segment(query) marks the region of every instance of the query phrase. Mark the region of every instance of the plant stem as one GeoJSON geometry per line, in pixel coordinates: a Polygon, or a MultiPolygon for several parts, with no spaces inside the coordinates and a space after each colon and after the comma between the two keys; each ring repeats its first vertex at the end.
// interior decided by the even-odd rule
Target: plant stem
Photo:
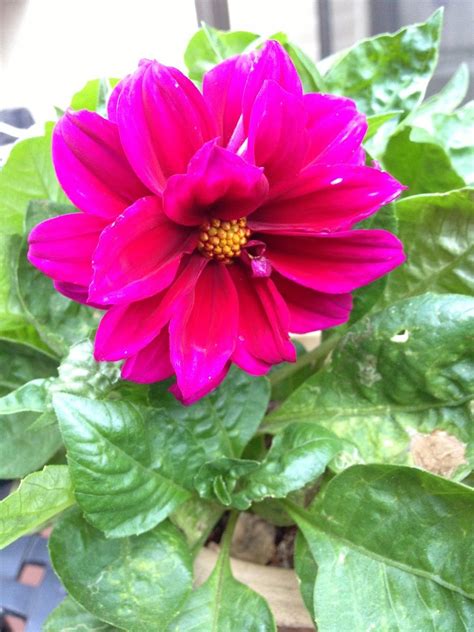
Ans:
{"type": "Polygon", "coordinates": [[[233,535],[236,523],[239,516],[239,512],[235,510],[232,510],[228,522],[226,526],[225,531],[220,543],[220,557],[224,557],[228,558],[230,553],[230,549],[233,535]]]}

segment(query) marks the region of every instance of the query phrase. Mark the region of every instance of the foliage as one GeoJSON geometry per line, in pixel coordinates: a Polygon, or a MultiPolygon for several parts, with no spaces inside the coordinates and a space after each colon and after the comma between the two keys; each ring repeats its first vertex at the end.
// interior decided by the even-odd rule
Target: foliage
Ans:
{"type": "MultiPolygon", "coordinates": [[[[284,33],[275,34],[295,63],[306,92],[322,91],[351,97],[368,117],[367,152],[408,187],[402,198],[362,223],[361,228],[385,228],[397,233],[407,252],[407,263],[377,282],[356,292],[351,322],[325,334],[323,344],[310,353],[300,350],[297,364],[274,369],[269,378],[253,378],[234,367],[218,390],[187,408],[167,392],[168,384],[140,385],[120,381],[118,364],[94,362],[91,339],[100,314],[59,295],[48,280],[29,265],[25,257],[27,233],[38,221],[57,214],[75,212],[58,185],[50,157],[51,123],[43,135],[16,143],[0,175],[0,478],[24,478],[14,493],[0,503],[0,547],[52,521],[55,525],[50,542],[51,560],[69,595],[47,620],[45,632],[79,629],[98,631],[159,629],[168,632],[246,630],[271,632],[276,625],[266,600],[234,578],[229,560],[230,545],[238,511],[252,510],[279,524],[297,523],[295,565],[304,602],[320,632],[380,630],[460,630],[474,627],[472,574],[469,567],[474,496],[466,478],[474,467],[472,419],[474,306],[473,244],[474,226],[473,154],[469,142],[474,128],[472,103],[462,105],[468,88],[468,69],[462,65],[440,93],[422,101],[437,61],[443,11],[437,11],[427,22],[368,39],[316,65],[284,33]],[[444,435],[457,442],[462,457],[445,471],[432,466],[441,476],[417,468],[414,440],[444,435]],[[193,586],[193,560],[222,514],[231,509],[215,568],[203,585],[193,586]],[[306,506],[308,489],[315,498],[306,506]]],[[[191,39],[184,57],[191,78],[199,84],[205,72],[224,59],[260,46],[261,36],[245,32],[224,33],[205,25],[191,39]]],[[[115,80],[95,79],[74,96],[70,106],[103,112],[115,80]]]]}

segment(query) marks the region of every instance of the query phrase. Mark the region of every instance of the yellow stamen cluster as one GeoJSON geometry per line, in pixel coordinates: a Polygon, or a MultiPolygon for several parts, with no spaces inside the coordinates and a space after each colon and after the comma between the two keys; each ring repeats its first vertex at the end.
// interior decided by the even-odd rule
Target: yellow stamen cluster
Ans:
{"type": "Polygon", "coordinates": [[[226,264],[230,264],[234,258],[241,254],[241,248],[246,244],[251,233],[245,218],[227,221],[214,218],[201,226],[199,237],[198,248],[199,252],[204,256],[208,258],[213,258],[226,264]]]}

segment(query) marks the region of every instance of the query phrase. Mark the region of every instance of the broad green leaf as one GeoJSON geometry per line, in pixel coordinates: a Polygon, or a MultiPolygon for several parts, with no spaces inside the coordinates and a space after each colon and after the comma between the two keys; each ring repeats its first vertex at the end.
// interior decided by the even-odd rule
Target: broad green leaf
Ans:
{"type": "Polygon", "coordinates": [[[458,174],[464,179],[467,184],[472,184],[474,181],[474,149],[473,145],[474,135],[474,101],[471,101],[456,111],[448,114],[434,114],[433,119],[434,137],[447,151],[453,165],[458,174]]]}
{"type": "Polygon", "coordinates": [[[259,36],[253,33],[241,31],[225,32],[214,28],[204,23],[201,29],[196,32],[189,42],[184,55],[184,60],[189,72],[190,78],[197,81],[201,81],[203,74],[225,59],[244,52],[250,45],[258,40],[259,36]]]}
{"type": "Polygon", "coordinates": [[[49,616],[43,625],[42,632],[118,632],[118,628],[114,627],[102,621],[90,613],[84,608],[70,597],[66,597],[53,611],[49,616]]]}
{"type": "Polygon", "coordinates": [[[341,55],[337,56],[334,63],[323,78],[327,90],[349,97],[355,100],[360,110],[369,115],[398,110],[409,112],[421,102],[437,62],[443,11],[439,8],[427,22],[406,27],[394,34],[385,34],[363,40],[341,55]]]}
{"type": "Polygon", "coordinates": [[[317,565],[313,557],[306,541],[299,531],[295,540],[294,557],[294,567],[300,583],[300,591],[305,605],[314,620],[314,587],[317,571],[317,565]]]}
{"type": "Polygon", "coordinates": [[[267,430],[275,431],[283,426],[303,421],[322,425],[357,446],[363,458],[370,461],[408,462],[410,438],[417,432],[429,433],[441,428],[468,445],[467,459],[473,464],[474,444],[472,440],[472,416],[469,405],[474,389],[473,349],[468,343],[474,335],[474,298],[458,295],[438,295],[426,294],[400,301],[371,316],[367,316],[353,326],[339,342],[328,365],[311,377],[268,417],[267,430]]]}
{"type": "Polygon", "coordinates": [[[48,405],[48,387],[51,383],[51,379],[39,379],[28,382],[14,391],[0,398],[0,415],[7,414],[13,414],[23,412],[45,412],[48,405]]]}
{"type": "Polygon", "coordinates": [[[176,619],[166,628],[166,632],[218,632],[243,630],[250,632],[276,632],[275,621],[268,605],[264,598],[234,578],[232,574],[227,552],[223,551],[220,555],[213,571],[204,584],[192,592],[190,596],[181,609],[176,619]]]}
{"type": "Polygon", "coordinates": [[[223,507],[215,503],[207,501],[196,496],[191,498],[176,508],[176,509],[170,516],[171,522],[181,530],[185,535],[189,546],[194,552],[198,550],[202,544],[206,541],[214,526],[218,521],[224,511],[223,507]]]}
{"type": "Polygon", "coordinates": [[[343,447],[343,442],[326,429],[310,423],[297,423],[289,426],[276,436],[266,457],[261,463],[257,461],[222,458],[205,464],[196,477],[195,484],[201,496],[210,499],[216,499],[226,506],[232,506],[241,510],[247,509],[252,503],[268,498],[284,498],[291,492],[302,488],[309,483],[314,482],[324,471],[327,465],[343,447]]]}
{"type": "Polygon", "coordinates": [[[398,235],[403,243],[407,258],[406,263],[391,273],[388,278],[385,291],[380,305],[389,304],[403,297],[414,296],[429,291],[439,293],[455,293],[471,295],[474,293],[474,189],[462,189],[445,193],[420,195],[406,198],[395,203],[395,210],[398,222],[398,235]]]}
{"type": "Polygon", "coordinates": [[[0,171],[0,205],[1,233],[5,235],[23,234],[23,222],[27,207],[31,200],[40,199],[46,199],[56,202],[66,202],[66,199],[60,187],[55,175],[51,159],[51,137],[53,124],[48,123],[43,136],[25,139],[15,144],[6,163],[0,171]]]}
{"type": "MultiPolygon", "coordinates": [[[[168,392],[166,383],[153,385],[150,390],[150,402],[157,413],[170,418],[178,425],[189,431],[208,456],[208,460],[213,457],[223,455],[231,457],[239,457],[246,445],[255,433],[266,411],[270,396],[270,387],[268,379],[264,377],[257,378],[249,375],[233,366],[223,384],[209,395],[190,406],[183,406],[168,392]]],[[[174,459],[178,455],[169,454],[169,459],[174,459]]],[[[172,449],[170,444],[165,452],[172,449]]],[[[166,459],[168,455],[164,454],[162,458],[166,459]]]]}
{"type": "Polygon", "coordinates": [[[445,149],[438,144],[436,140],[424,130],[406,126],[392,136],[388,142],[383,158],[384,167],[397,179],[409,189],[404,192],[404,196],[413,196],[418,194],[444,192],[464,187],[465,183],[462,177],[457,173],[449,156],[445,149]]]}
{"type": "MultiPolygon", "coordinates": [[[[92,330],[97,327],[101,314],[96,310],[72,301],[58,293],[54,288],[51,280],[28,262],[26,242],[19,254],[18,275],[18,292],[21,299],[23,308],[29,320],[44,341],[56,354],[63,356],[67,353],[70,345],[88,336],[92,330]]],[[[46,201],[36,201],[29,204],[26,217],[26,235],[37,224],[44,220],[66,213],[76,212],[73,206],[67,205],[60,205],[46,201]]]]}
{"type": "Polygon", "coordinates": [[[29,320],[21,303],[19,296],[16,277],[17,271],[18,254],[20,249],[21,238],[17,235],[0,235],[0,340],[21,344],[49,355],[53,355],[52,351],[41,339],[38,333],[29,320]]]}
{"type": "Polygon", "coordinates": [[[49,547],[53,566],[70,595],[93,615],[114,626],[133,632],[148,630],[165,629],[185,601],[191,591],[192,579],[192,560],[184,539],[180,532],[168,522],[164,522],[148,533],[137,536],[115,539],[108,539],[83,519],[78,509],[71,509],[60,519],[51,536],[49,547]]]}
{"type": "Polygon", "coordinates": [[[430,131],[432,131],[430,127],[433,114],[442,113],[446,114],[451,112],[460,105],[466,96],[469,85],[469,69],[466,63],[462,63],[453,76],[440,92],[427,99],[421,106],[410,115],[410,121],[416,125],[426,128],[430,131]]]}
{"type": "Polygon", "coordinates": [[[147,428],[142,414],[136,406],[125,402],[97,401],[57,392],[52,399],[66,447],[71,476],[74,486],[76,499],[91,524],[102,530],[110,537],[121,537],[143,533],[165,519],[175,508],[189,497],[189,493],[182,487],[152,468],[153,459],[147,428]]]}
{"type": "Polygon", "coordinates": [[[368,128],[366,134],[364,138],[364,144],[375,136],[375,135],[386,122],[393,121],[397,122],[400,116],[404,112],[401,110],[396,110],[374,115],[367,117],[368,128]]]}
{"type": "Polygon", "coordinates": [[[54,465],[45,467],[42,471],[32,473],[24,479],[16,490],[0,502],[0,549],[22,536],[41,527],[46,522],[63,511],[74,503],[74,499],[67,466],[54,465]]]}
{"type": "Polygon", "coordinates": [[[101,78],[88,81],[81,90],[74,95],[71,101],[70,107],[76,111],[84,109],[88,110],[95,111],[102,115],[106,116],[106,107],[109,96],[115,86],[119,81],[119,79],[113,78],[101,78]]]}
{"type": "Polygon", "coordinates": [[[42,353],[37,352],[25,345],[21,344],[16,344],[4,341],[0,341],[0,393],[3,395],[17,388],[23,384],[35,378],[46,378],[56,373],[57,363],[50,357],[42,353]]]}
{"type": "Polygon", "coordinates": [[[0,479],[11,479],[20,478],[41,467],[55,454],[62,444],[61,437],[58,429],[54,424],[36,431],[30,431],[30,427],[38,417],[38,413],[20,413],[8,415],[0,415],[0,479]]]}
{"type": "Polygon", "coordinates": [[[386,465],[352,466],[329,483],[323,496],[316,499],[308,510],[293,506],[287,506],[303,533],[317,565],[317,573],[314,578],[314,600],[315,620],[320,632],[383,630],[401,630],[408,632],[424,630],[456,630],[471,629],[474,624],[474,578],[472,574],[471,557],[473,530],[474,492],[469,488],[415,469],[386,465]]]}

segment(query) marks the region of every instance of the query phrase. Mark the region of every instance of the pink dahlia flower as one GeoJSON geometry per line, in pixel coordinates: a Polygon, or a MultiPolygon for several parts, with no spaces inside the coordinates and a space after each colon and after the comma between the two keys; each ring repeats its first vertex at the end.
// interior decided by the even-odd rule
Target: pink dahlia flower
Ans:
{"type": "Polygon", "coordinates": [[[320,94],[303,94],[300,79],[288,55],[279,44],[270,40],[260,51],[228,59],[205,74],[202,93],[179,70],[146,60],[114,89],[108,105],[108,119],[90,111],[67,112],[54,128],[53,159],[58,179],[71,201],[81,212],[60,216],[41,223],[30,234],[29,261],[53,279],[58,291],[74,300],[106,309],[95,339],[96,360],[123,360],[122,377],[146,384],[176,375],[173,393],[185,403],[193,402],[220,384],[232,362],[253,375],[265,374],[275,363],[296,359],[289,335],[332,327],[347,321],[351,308],[351,292],[389,272],[404,261],[402,246],[395,236],[382,230],[359,230],[352,227],[398,196],[403,187],[386,172],[365,166],[361,145],[367,122],[350,99],[320,94]]]}

